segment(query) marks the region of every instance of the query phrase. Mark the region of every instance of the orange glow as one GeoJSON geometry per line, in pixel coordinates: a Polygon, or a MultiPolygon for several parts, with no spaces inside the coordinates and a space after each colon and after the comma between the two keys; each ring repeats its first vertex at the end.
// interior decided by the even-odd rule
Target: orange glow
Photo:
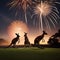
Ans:
{"type": "Polygon", "coordinates": [[[12,39],[17,36],[15,34],[15,33],[19,33],[19,34],[22,38],[24,34],[24,32],[28,32],[28,28],[25,23],[21,22],[23,21],[16,21],[18,20],[14,21],[9,25],[8,30],[8,34],[11,40],[12,39]]]}
{"type": "MultiPolygon", "coordinates": [[[[19,33],[20,37],[21,35],[20,40],[20,44],[24,44],[24,32],[27,32],[28,34],[28,36],[30,43],[34,44],[34,39],[38,36],[42,34],[42,31],[41,33],[37,32],[35,33],[29,32],[29,30],[27,26],[24,22],[20,21],[16,21],[18,20],[14,21],[8,26],[8,31],[9,41],[10,43],[12,39],[16,37],[15,33],[19,33]]],[[[45,41],[46,42],[42,42],[42,39],[40,43],[41,44],[47,44],[48,38],[49,40],[50,35],[49,34],[47,35],[43,38],[45,41]]]]}

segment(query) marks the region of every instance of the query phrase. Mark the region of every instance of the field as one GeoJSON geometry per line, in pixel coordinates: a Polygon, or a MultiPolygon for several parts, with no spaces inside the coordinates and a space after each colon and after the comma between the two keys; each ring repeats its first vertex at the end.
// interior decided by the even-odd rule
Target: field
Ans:
{"type": "Polygon", "coordinates": [[[42,49],[34,47],[35,48],[32,47],[30,48],[0,48],[0,60],[60,60],[60,48],[46,48],[42,49]]]}

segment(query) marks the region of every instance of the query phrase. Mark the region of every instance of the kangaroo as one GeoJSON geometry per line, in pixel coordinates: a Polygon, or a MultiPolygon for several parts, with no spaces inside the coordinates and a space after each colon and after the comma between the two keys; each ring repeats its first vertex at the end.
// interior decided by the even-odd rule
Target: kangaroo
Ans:
{"type": "Polygon", "coordinates": [[[34,45],[37,46],[39,46],[39,42],[44,38],[44,35],[48,35],[47,34],[44,30],[42,35],[36,37],[34,41],[34,45]]]}
{"type": "Polygon", "coordinates": [[[19,37],[19,34],[16,33],[16,35],[17,37],[13,39],[12,38],[11,44],[7,47],[10,47],[12,44],[14,48],[18,40],[18,44],[20,42],[19,39],[20,35],[19,37]]]}
{"type": "Polygon", "coordinates": [[[29,40],[27,36],[27,33],[25,33],[24,36],[24,41],[25,39],[24,44],[25,46],[29,46],[30,44],[29,40]]]}

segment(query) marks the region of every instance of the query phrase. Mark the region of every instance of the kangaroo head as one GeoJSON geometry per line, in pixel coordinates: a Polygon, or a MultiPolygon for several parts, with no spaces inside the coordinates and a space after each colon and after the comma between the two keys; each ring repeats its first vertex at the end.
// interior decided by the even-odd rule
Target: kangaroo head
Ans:
{"type": "Polygon", "coordinates": [[[44,30],[43,33],[44,35],[48,35],[47,34],[44,30]]]}
{"type": "Polygon", "coordinates": [[[17,34],[18,33],[14,33],[18,36],[16,37],[20,37],[19,33],[17,34]]]}
{"type": "Polygon", "coordinates": [[[27,33],[24,32],[24,36],[27,36],[27,33]]]}

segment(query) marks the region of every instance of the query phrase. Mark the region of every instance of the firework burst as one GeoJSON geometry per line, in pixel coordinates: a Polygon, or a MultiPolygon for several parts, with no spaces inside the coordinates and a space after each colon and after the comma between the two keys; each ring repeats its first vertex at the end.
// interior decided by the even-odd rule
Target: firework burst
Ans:
{"type": "Polygon", "coordinates": [[[54,28],[55,28],[56,25],[55,25],[57,22],[58,17],[59,19],[58,13],[59,15],[59,12],[55,5],[56,5],[56,3],[60,4],[58,2],[54,2],[54,3],[50,1],[49,2],[47,1],[40,1],[39,4],[38,3],[34,9],[34,15],[33,13],[32,17],[35,15],[39,16],[39,30],[41,26],[42,31],[44,29],[43,26],[43,24],[47,24],[46,25],[50,30],[51,28],[50,24],[51,22],[54,28]],[[44,20],[45,23],[43,23],[44,20]]]}
{"type": "MultiPolygon", "coordinates": [[[[10,7],[10,9],[14,7],[19,10],[20,10],[20,6],[22,8],[25,14],[25,20],[27,24],[27,11],[26,11],[29,6],[32,5],[32,0],[13,0],[8,4],[10,7]]],[[[16,16],[18,12],[17,10],[16,14],[16,16]]]]}
{"type": "MultiPolygon", "coordinates": [[[[35,15],[39,17],[39,23],[36,22],[36,19],[32,21],[34,21],[33,24],[34,24],[38,26],[39,25],[39,30],[41,29],[42,30],[44,29],[44,23],[46,25],[47,28],[51,29],[51,22],[53,26],[55,28],[57,23],[57,19],[59,19],[59,16],[58,16],[59,12],[56,6],[56,4],[60,4],[60,3],[52,0],[13,0],[8,5],[10,6],[10,9],[14,7],[20,11],[20,6],[23,10],[24,11],[25,21],[26,23],[29,23],[27,22],[28,20],[27,20],[27,14],[28,12],[27,12],[27,8],[30,7],[34,5],[36,7],[34,8],[34,14],[32,15],[32,18],[35,15]],[[37,24],[39,24],[37,25],[37,24]]],[[[18,11],[16,12],[16,16],[18,11]]]]}

